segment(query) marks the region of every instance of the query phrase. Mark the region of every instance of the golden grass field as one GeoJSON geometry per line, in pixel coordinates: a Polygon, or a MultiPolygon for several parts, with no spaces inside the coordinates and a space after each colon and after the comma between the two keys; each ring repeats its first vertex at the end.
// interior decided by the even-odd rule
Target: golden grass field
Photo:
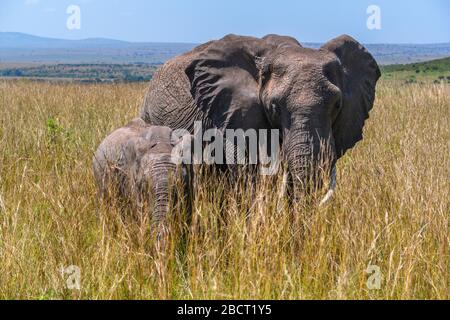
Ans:
{"type": "MultiPolygon", "coordinates": [[[[254,191],[242,182],[232,190],[211,175],[203,175],[198,182],[192,222],[184,239],[178,231],[182,219],[172,218],[173,234],[165,255],[156,253],[148,236],[148,223],[122,219],[120,207],[98,202],[91,167],[92,154],[101,140],[111,131],[136,116],[146,90],[146,84],[55,84],[21,81],[1,81],[0,89],[0,299],[233,299],[449,299],[449,197],[450,85],[441,84],[407,85],[394,82],[380,81],[377,87],[377,98],[364,132],[364,139],[338,162],[338,188],[334,200],[325,208],[297,204],[290,211],[277,209],[277,182],[269,179],[258,183],[254,191]],[[71,265],[80,267],[80,289],[68,289],[66,283],[68,276],[61,270],[71,265]],[[369,289],[367,267],[377,265],[382,275],[379,289],[369,289]]],[[[177,206],[172,211],[177,218],[180,210],[177,206]]]]}

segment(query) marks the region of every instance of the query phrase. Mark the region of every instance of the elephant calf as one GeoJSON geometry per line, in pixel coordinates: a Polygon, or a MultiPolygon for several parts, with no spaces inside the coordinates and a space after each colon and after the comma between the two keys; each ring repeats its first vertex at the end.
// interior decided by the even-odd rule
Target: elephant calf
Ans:
{"type": "Polygon", "coordinates": [[[152,221],[153,226],[164,224],[169,208],[169,194],[171,190],[175,190],[175,184],[170,185],[169,181],[175,182],[171,177],[180,178],[183,186],[184,195],[189,203],[192,173],[192,166],[184,164],[176,165],[174,159],[173,156],[180,156],[187,143],[191,143],[192,136],[186,135],[177,139],[169,127],[161,126],[154,126],[147,124],[140,118],[136,118],[123,127],[116,130],[104,139],[96,151],[93,161],[93,172],[102,198],[108,195],[111,187],[120,196],[135,204],[141,205],[143,201],[151,199],[150,207],[153,206],[152,221]]]}

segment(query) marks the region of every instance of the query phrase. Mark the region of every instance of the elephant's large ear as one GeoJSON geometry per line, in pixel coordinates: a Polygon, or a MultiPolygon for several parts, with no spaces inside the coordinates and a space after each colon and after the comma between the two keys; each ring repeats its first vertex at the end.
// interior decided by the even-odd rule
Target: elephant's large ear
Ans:
{"type": "Polygon", "coordinates": [[[185,71],[191,85],[191,93],[197,105],[213,123],[217,127],[227,123],[235,115],[252,106],[259,105],[258,76],[259,72],[256,61],[257,58],[266,45],[263,40],[251,37],[229,35],[219,40],[214,41],[197,56],[187,67],[185,71]]]}
{"type": "Polygon", "coordinates": [[[355,145],[358,141],[362,139],[362,132],[365,120],[369,117],[369,112],[373,105],[375,97],[375,89],[376,83],[381,74],[378,66],[375,60],[369,52],[359,43],[351,37],[346,35],[342,35],[328,42],[321,47],[321,50],[327,50],[333,52],[339,59],[342,66],[343,72],[341,88],[343,96],[341,109],[333,124],[333,133],[335,141],[336,150],[338,158],[342,156],[347,150],[355,145]]]}

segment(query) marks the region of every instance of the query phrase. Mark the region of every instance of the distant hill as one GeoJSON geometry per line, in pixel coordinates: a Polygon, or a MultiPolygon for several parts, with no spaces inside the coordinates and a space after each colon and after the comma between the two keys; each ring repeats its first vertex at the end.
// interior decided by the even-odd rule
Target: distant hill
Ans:
{"type": "Polygon", "coordinates": [[[4,32],[0,32],[0,63],[43,63],[47,64],[52,63],[114,63],[118,64],[129,63],[145,63],[158,64],[163,63],[172,57],[188,51],[197,45],[196,44],[184,43],[141,43],[99,38],[93,38],[78,40],[67,40],[41,37],[20,33],[4,32]]]}
{"type": "Polygon", "coordinates": [[[430,81],[437,83],[450,83],[450,57],[439,59],[425,62],[406,64],[387,65],[382,67],[382,74],[385,79],[402,80],[408,83],[412,83],[430,81]]]}
{"type": "MultiPolygon", "coordinates": [[[[94,38],[79,40],[69,40],[40,37],[27,34],[11,32],[0,32],[0,63],[29,63],[48,64],[55,63],[64,64],[77,63],[94,64],[105,63],[110,64],[143,63],[158,64],[163,63],[172,57],[178,55],[191,49],[197,45],[192,43],[140,43],[100,38],[94,38]]],[[[450,42],[441,44],[367,44],[366,46],[380,64],[410,63],[431,60],[450,56],[450,42]]],[[[319,48],[321,43],[303,43],[306,47],[319,48]]]]}
{"type": "Polygon", "coordinates": [[[118,48],[127,46],[131,43],[125,41],[100,38],[94,38],[79,40],[70,40],[41,37],[22,33],[12,32],[0,32],[0,49],[13,48],[34,49],[41,48],[45,49],[52,48],[76,48],[99,47],[97,48],[112,47],[118,48]]]}
{"type": "MultiPolygon", "coordinates": [[[[450,56],[450,43],[439,43],[437,44],[364,44],[368,51],[372,54],[379,64],[383,65],[394,64],[404,64],[432,60],[450,56]]],[[[303,46],[314,48],[319,48],[322,44],[314,43],[304,43],[303,46]]]]}

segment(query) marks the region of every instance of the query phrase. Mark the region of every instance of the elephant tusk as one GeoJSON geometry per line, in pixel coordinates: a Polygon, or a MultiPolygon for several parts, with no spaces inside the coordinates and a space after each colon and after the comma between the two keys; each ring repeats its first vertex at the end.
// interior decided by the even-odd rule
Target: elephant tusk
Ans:
{"type": "Polygon", "coordinates": [[[282,211],[283,207],[283,199],[286,195],[287,191],[288,178],[288,174],[287,172],[283,174],[283,179],[281,184],[281,188],[278,197],[278,202],[277,207],[278,211],[282,211]]]}
{"type": "Polygon", "coordinates": [[[336,188],[336,166],[334,165],[332,169],[332,170],[330,178],[330,183],[329,188],[326,194],[320,202],[319,206],[323,206],[332,198],[336,188]]]}

